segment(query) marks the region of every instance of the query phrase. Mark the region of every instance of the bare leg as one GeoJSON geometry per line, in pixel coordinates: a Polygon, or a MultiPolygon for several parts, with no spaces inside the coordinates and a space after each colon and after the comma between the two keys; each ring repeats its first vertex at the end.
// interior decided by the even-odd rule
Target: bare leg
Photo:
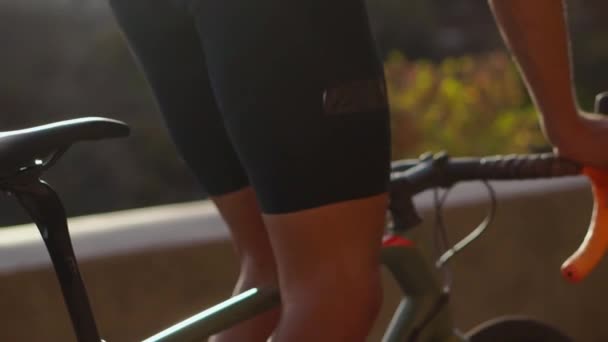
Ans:
{"type": "MultiPolygon", "coordinates": [[[[233,245],[240,262],[240,275],[234,290],[235,295],[253,287],[268,286],[277,286],[277,278],[275,262],[268,236],[256,199],[251,187],[246,188],[226,195],[212,197],[222,216],[227,223],[232,234],[233,245]]],[[[234,327],[213,337],[210,341],[217,342],[232,342],[239,341],[243,342],[266,341],[274,329],[279,318],[280,310],[276,309],[270,311],[234,327]]]]}
{"type": "Polygon", "coordinates": [[[328,205],[318,208],[286,214],[268,215],[264,217],[276,257],[283,305],[281,320],[273,338],[274,342],[355,342],[364,341],[371,329],[380,307],[382,298],[380,278],[380,251],[387,200],[386,194],[373,197],[328,205]]]}

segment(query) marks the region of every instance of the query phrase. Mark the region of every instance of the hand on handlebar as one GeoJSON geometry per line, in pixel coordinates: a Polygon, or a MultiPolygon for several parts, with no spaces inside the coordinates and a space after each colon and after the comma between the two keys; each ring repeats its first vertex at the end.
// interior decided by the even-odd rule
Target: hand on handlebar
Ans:
{"type": "Polygon", "coordinates": [[[594,113],[589,113],[581,112],[574,123],[563,129],[565,132],[549,134],[547,131],[546,134],[555,148],[555,152],[561,156],[581,163],[585,165],[608,170],[608,116],[594,113]]]}

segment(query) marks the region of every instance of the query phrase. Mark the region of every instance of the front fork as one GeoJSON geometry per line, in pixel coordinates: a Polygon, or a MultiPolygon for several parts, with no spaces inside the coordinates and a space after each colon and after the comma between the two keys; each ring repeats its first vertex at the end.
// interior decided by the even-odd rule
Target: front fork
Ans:
{"type": "Polygon", "coordinates": [[[465,342],[466,340],[460,333],[455,330],[451,314],[449,310],[449,293],[443,289],[433,274],[433,269],[417,247],[411,241],[396,235],[388,235],[383,242],[382,261],[398,284],[404,296],[399,305],[382,340],[384,342],[427,342],[431,341],[444,342],[465,342]]]}

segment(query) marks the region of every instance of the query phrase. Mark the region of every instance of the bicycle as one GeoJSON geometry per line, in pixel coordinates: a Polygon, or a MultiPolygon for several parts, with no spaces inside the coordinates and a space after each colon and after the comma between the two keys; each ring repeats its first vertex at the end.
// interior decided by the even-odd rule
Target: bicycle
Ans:
{"type": "MultiPolygon", "coordinates": [[[[434,155],[428,154],[416,160],[403,160],[392,163],[391,171],[389,217],[386,234],[382,242],[382,261],[396,281],[404,295],[382,340],[387,342],[418,341],[462,342],[539,341],[567,342],[573,340],[556,328],[537,320],[525,317],[504,317],[488,321],[464,334],[454,327],[449,309],[450,283],[442,284],[434,275],[434,269],[415,244],[403,235],[421,222],[411,199],[414,195],[428,189],[439,188],[448,189],[458,182],[478,180],[484,181],[490,191],[493,206],[486,220],[468,236],[452,247],[446,246],[444,233],[440,228],[438,238],[442,250],[435,267],[443,268],[449,259],[480,235],[491,222],[496,202],[488,180],[519,180],[537,178],[575,176],[584,173],[591,178],[597,195],[599,177],[587,168],[549,153],[475,158],[451,158],[444,153],[434,155]]],[[[59,282],[77,340],[81,342],[97,342],[101,341],[72,247],[65,212],[57,193],[40,178],[45,170],[52,166],[71,145],[79,141],[123,137],[129,135],[129,128],[124,122],[103,118],[83,118],[64,121],[22,130],[0,133],[0,189],[16,196],[38,227],[48,251],[59,282]]],[[[253,288],[174,325],[144,340],[144,342],[193,341],[208,337],[280,304],[280,298],[277,288],[253,288]]],[[[582,246],[564,265],[562,271],[565,278],[577,282],[592,270],[604,253],[607,246],[594,242],[600,234],[597,230],[597,220],[608,220],[597,207],[597,202],[600,198],[596,196],[596,213],[582,246]],[[593,247],[593,253],[589,253],[589,246],[593,247]]],[[[596,103],[598,111],[608,112],[608,94],[600,94],[596,103]]],[[[608,180],[608,175],[601,174],[602,179],[608,180]]],[[[437,198],[437,204],[441,205],[442,199],[437,198]]]]}

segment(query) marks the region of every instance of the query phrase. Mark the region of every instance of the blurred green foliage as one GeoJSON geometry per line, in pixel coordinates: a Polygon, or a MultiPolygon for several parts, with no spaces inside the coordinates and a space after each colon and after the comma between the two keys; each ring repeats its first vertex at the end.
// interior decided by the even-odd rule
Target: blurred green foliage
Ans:
{"type": "MultiPolygon", "coordinates": [[[[495,24],[487,1],[483,0],[367,0],[372,25],[381,56],[386,59],[394,51],[398,51],[413,59],[422,59],[440,63],[444,58],[483,53],[505,49],[495,24]]],[[[577,93],[582,107],[591,111],[594,97],[597,93],[608,90],[608,44],[604,44],[608,37],[608,20],[604,19],[608,11],[608,0],[566,0],[572,48],[577,93]]]]}
{"type": "Polygon", "coordinates": [[[522,82],[508,55],[502,51],[475,56],[450,57],[436,64],[425,60],[409,61],[401,53],[395,52],[388,59],[385,65],[388,92],[391,109],[393,148],[393,159],[409,157],[428,150],[436,151],[444,149],[455,155],[470,154],[474,155],[525,152],[529,152],[531,148],[539,147],[545,143],[539,127],[535,110],[530,103],[522,82]]]}

